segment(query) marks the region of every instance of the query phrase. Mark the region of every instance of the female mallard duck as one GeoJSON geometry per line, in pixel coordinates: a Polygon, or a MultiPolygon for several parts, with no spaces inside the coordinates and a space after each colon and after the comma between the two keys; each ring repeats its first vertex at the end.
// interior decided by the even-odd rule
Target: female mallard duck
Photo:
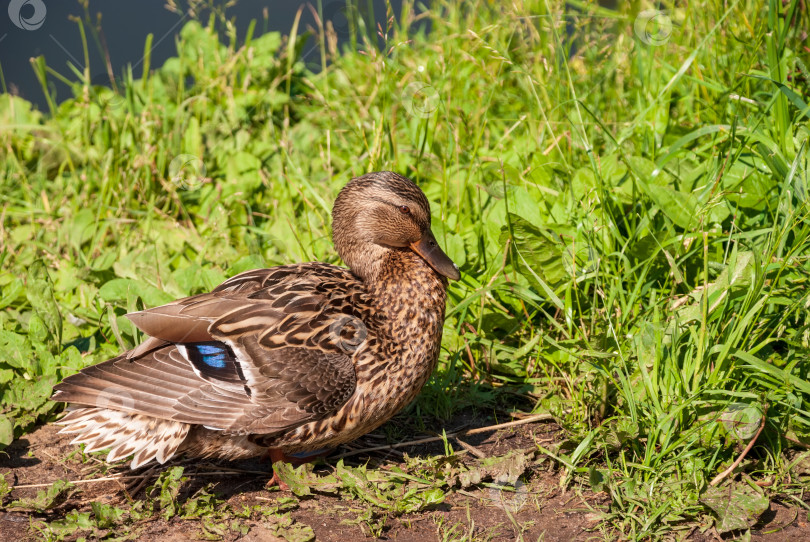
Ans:
{"type": "Polygon", "coordinates": [[[86,443],[86,452],[109,448],[108,462],[133,455],[132,469],[155,459],[161,464],[177,454],[238,459],[269,453],[274,462],[286,458],[285,454],[329,448],[352,440],[380,426],[416,396],[436,365],[442,333],[448,279],[460,279],[458,268],[440,249],[431,230],[429,201],[411,180],[391,172],[377,172],[351,180],[338,195],[333,208],[333,242],[348,269],[322,263],[295,264],[240,273],[210,292],[127,315],[149,338],[139,346],[113,359],[87,368],[58,384],[53,400],[73,403],[62,420],[63,432],[78,434],[73,443],[86,443]]]}

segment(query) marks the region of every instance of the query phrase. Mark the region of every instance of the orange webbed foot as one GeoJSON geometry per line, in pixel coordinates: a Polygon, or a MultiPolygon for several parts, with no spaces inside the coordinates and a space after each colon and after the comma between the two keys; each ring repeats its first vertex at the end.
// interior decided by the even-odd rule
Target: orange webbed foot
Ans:
{"type": "MultiPolygon", "coordinates": [[[[286,455],[282,450],[272,448],[268,450],[268,456],[270,461],[273,465],[278,462],[291,462],[291,457],[286,455]]],[[[282,481],[279,477],[275,468],[273,468],[273,475],[272,477],[265,486],[268,490],[277,485],[279,490],[284,491],[289,491],[289,485],[282,481]]]]}

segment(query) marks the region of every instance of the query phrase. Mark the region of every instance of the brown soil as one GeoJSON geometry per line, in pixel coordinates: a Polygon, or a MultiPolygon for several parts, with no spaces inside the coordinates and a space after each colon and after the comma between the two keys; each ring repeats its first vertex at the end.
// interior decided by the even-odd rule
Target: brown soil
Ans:
{"type": "MultiPolygon", "coordinates": [[[[549,460],[529,473],[527,485],[503,504],[497,492],[486,488],[450,492],[443,503],[428,510],[398,517],[379,515],[370,523],[377,529],[374,534],[367,523],[358,519],[367,508],[360,502],[323,495],[302,499],[291,515],[297,523],[311,527],[319,541],[373,540],[375,533],[380,539],[407,542],[424,542],[436,540],[529,541],[611,540],[610,525],[600,525],[600,515],[608,510],[608,496],[603,493],[595,494],[586,487],[561,488],[561,474],[549,460]]],[[[58,479],[85,480],[120,474],[133,474],[121,465],[110,468],[94,457],[81,461],[68,436],[58,434],[55,426],[44,426],[13,443],[0,458],[0,472],[15,486],[50,483],[58,479]]],[[[264,461],[219,463],[179,460],[190,480],[182,488],[189,495],[207,483],[234,508],[250,505],[272,505],[282,492],[264,489],[271,469],[264,461]],[[269,472],[265,475],[242,473],[210,474],[227,468],[269,472]]],[[[146,469],[134,474],[149,474],[147,478],[84,484],[63,503],[45,515],[12,511],[0,512],[0,540],[33,540],[41,537],[31,526],[32,521],[58,519],[71,510],[88,511],[93,501],[127,507],[126,494],[138,501],[160,471],[146,469]]],[[[478,453],[490,457],[504,454],[511,450],[534,450],[536,441],[546,446],[563,437],[554,423],[540,422],[467,437],[463,440],[478,453]]],[[[766,541],[810,541],[807,512],[775,501],[752,532],[752,539],[766,541]]],[[[199,538],[201,533],[200,520],[163,519],[158,517],[138,526],[140,540],[178,541],[199,538]]],[[[369,456],[359,455],[346,459],[346,463],[397,464],[402,462],[402,451],[413,457],[444,453],[442,442],[369,456]]],[[[243,536],[228,530],[225,540],[271,541],[282,540],[261,518],[249,522],[250,530],[243,536]]],[[[691,532],[681,532],[673,538],[701,541],[732,539],[717,536],[712,529],[702,531],[696,528],[691,532]]],[[[492,425],[495,421],[462,416],[447,424],[449,434],[451,429],[492,425]]],[[[39,488],[23,488],[13,490],[11,498],[33,497],[39,488]]],[[[372,435],[352,446],[373,446],[385,441],[384,437],[372,435]]]]}

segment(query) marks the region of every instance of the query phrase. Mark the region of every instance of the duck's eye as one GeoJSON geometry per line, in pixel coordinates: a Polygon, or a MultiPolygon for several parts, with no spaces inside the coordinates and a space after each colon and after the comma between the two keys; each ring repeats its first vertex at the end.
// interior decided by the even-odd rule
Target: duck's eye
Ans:
{"type": "Polygon", "coordinates": [[[408,206],[404,205],[400,205],[399,208],[400,212],[404,214],[410,214],[410,209],[408,206]]]}

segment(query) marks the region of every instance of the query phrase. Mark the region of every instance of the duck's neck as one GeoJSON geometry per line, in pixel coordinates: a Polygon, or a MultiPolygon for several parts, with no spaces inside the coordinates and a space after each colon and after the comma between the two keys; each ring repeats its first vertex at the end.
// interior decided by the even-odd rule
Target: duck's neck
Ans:
{"type": "MultiPolygon", "coordinates": [[[[446,299],[446,279],[438,274],[419,256],[408,250],[391,250],[380,263],[378,275],[372,280],[366,281],[370,300],[381,319],[380,330],[386,339],[388,359],[418,373],[426,379],[435,366],[440,349],[446,299]]],[[[421,387],[423,381],[416,385],[421,387]]]]}
{"type": "Polygon", "coordinates": [[[356,368],[358,381],[369,383],[364,392],[369,398],[378,393],[387,394],[386,407],[378,406],[378,410],[394,412],[413,399],[425,383],[436,366],[441,345],[446,297],[447,282],[416,254],[404,251],[393,251],[380,264],[381,273],[373,280],[365,280],[370,301],[380,318],[376,338],[381,344],[380,349],[372,364],[361,364],[356,368]]]}
{"type": "MultiPolygon", "coordinates": [[[[440,334],[445,308],[447,280],[438,274],[420,257],[409,250],[391,250],[383,260],[375,277],[366,283],[377,312],[386,316],[386,320],[395,327],[406,328],[423,337],[427,329],[413,324],[428,319],[424,324],[429,325],[437,321],[440,334]]],[[[401,329],[397,336],[404,330],[401,329]]]]}

